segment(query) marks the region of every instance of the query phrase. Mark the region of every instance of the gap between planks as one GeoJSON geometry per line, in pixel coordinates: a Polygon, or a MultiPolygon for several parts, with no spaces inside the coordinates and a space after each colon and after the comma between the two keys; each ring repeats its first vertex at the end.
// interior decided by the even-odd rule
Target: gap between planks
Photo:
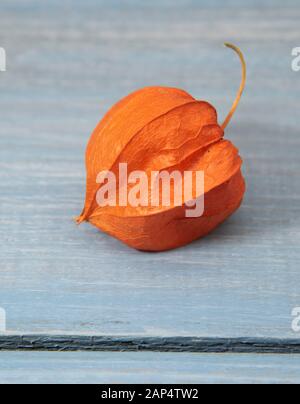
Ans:
{"type": "Polygon", "coordinates": [[[0,335],[0,351],[92,351],[123,352],[147,351],[158,352],[179,352],[202,353],[250,353],[273,354],[300,354],[300,339],[282,339],[260,338],[211,338],[189,337],[141,337],[97,336],[86,336],[46,335],[0,335]]]}

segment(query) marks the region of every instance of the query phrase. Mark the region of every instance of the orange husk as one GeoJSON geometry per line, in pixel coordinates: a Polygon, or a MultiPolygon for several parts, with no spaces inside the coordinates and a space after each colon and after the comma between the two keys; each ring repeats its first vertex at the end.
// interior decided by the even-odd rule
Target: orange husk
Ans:
{"type": "MultiPolygon", "coordinates": [[[[108,112],[95,129],[88,144],[86,155],[87,183],[85,205],[82,214],[78,217],[77,222],[87,221],[98,228],[134,248],[147,251],[161,251],[179,247],[208,234],[235,212],[241,204],[245,191],[245,183],[241,171],[242,161],[236,148],[228,141],[223,139],[225,129],[229,122],[238,103],[236,100],[222,127],[218,124],[217,113],[213,106],[206,102],[196,100],[186,92],[175,88],[157,87],[148,87],[135,92],[120,101],[108,112]],[[161,205],[153,207],[111,206],[99,207],[95,198],[100,186],[96,181],[98,174],[102,171],[112,171],[118,176],[119,163],[127,163],[129,172],[136,170],[142,170],[150,177],[152,171],[203,171],[205,182],[204,194],[205,208],[202,217],[186,218],[186,204],[177,207],[174,203],[167,207],[161,205]]],[[[199,196],[193,189],[193,196],[196,200],[199,196]]],[[[237,98],[240,98],[243,88],[242,84],[237,98]]]]}

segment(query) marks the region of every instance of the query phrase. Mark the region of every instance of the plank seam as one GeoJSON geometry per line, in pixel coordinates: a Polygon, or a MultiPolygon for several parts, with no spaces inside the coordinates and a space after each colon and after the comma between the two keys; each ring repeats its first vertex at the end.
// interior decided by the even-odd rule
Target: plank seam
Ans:
{"type": "Polygon", "coordinates": [[[128,352],[140,352],[144,351],[161,352],[171,352],[210,353],[241,353],[284,354],[300,354],[300,339],[283,339],[261,338],[211,338],[189,337],[142,337],[98,336],[82,336],[76,335],[72,336],[60,335],[0,335],[0,351],[93,351],[128,352]]]}

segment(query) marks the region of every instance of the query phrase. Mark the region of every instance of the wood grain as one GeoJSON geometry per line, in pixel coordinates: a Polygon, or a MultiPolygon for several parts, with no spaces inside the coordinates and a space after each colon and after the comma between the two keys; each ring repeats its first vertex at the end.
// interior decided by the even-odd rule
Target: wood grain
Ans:
{"type": "Polygon", "coordinates": [[[300,222],[299,95],[300,75],[291,71],[291,49],[299,44],[299,1],[250,1],[210,1],[103,1],[49,2],[0,0],[0,45],[7,50],[7,72],[0,74],[0,306],[6,309],[8,331],[12,333],[30,333],[102,335],[237,337],[296,338],[291,328],[293,306],[300,306],[300,222]],[[147,85],[161,84],[184,88],[197,97],[211,102],[218,108],[221,122],[231,106],[240,78],[240,66],[234,55],[221,46],[225,40],[237,43],[245,52],[249,68],[247,91],[226,136],[238,146],[245,162],[244,168],[248,189],[244,203],[238,213],[212,235],[185,248],[162,254],[147,254],[133,251],[87,225],[78,228],[71,218],[80,213],[83,204],[85,183],[84,151],[90,132],[111,104],[134,89],[147,85]]]}
{"type": "Polygon", "coordinates": [[[61,384],[66,383],[77,384],[86,383],[97,384],[122,383],[127,384],[138,383],[153,383],[162,384],[166,383],[225,384],[268,384],[299,384],[300,364],[298,355],[247,355],[220,354],[216,355],[210,354],[192,354],[184,353],[178,354],[156,353],[132,353],[78,352],[74,353],[66,352],[0,352],[0,383],[51,384],[61,384]]]}

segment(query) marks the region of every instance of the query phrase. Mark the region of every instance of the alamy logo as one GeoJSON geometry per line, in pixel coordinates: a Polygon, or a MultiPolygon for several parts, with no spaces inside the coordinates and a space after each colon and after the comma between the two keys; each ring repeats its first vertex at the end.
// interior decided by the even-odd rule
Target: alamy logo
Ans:
{"type": "Polygon", "coordinates": [[[299,72],[300,70],[300,47],[297,47],[292,50],[292,56],[294,57],[292,61],[292,70],[295,72],[299,72]]]}
{"type": "Polygon", "coordinates": [[[135,170],[129,173],[127,163],[120,163],[118,173],[110,171],[103,171],[98,174],[96,182],[100,186],[96,195],[96,200],[99,207],[111,206],[112,207],[131,207],[135,208],[142,207],[185,207],[185,215],[187,218],[200,217],[204,214],[204,194],[205,190],[204,183],[204,171],[186,171],[182,172],[178,171],[152,171],[148,172],[135,170]]]}
{"type": "Polygon", "coordinates": [[[299,333],[300,331],[300,307],[295,307],[292,311],[292,317],[294,318],[292,322],[292,329],[295,333],[299,333]]]}
{"type": "Polygon", "coordinates": [[[5,49],[0,47],[0,72],[5,72],[6,70],[6,53],[5,49]]]}
{"type": "Polygon", "coordinates": [[[6,332],[6,311],[2,308],[0,306],[0,333],[2,332],[6,332]]]}

